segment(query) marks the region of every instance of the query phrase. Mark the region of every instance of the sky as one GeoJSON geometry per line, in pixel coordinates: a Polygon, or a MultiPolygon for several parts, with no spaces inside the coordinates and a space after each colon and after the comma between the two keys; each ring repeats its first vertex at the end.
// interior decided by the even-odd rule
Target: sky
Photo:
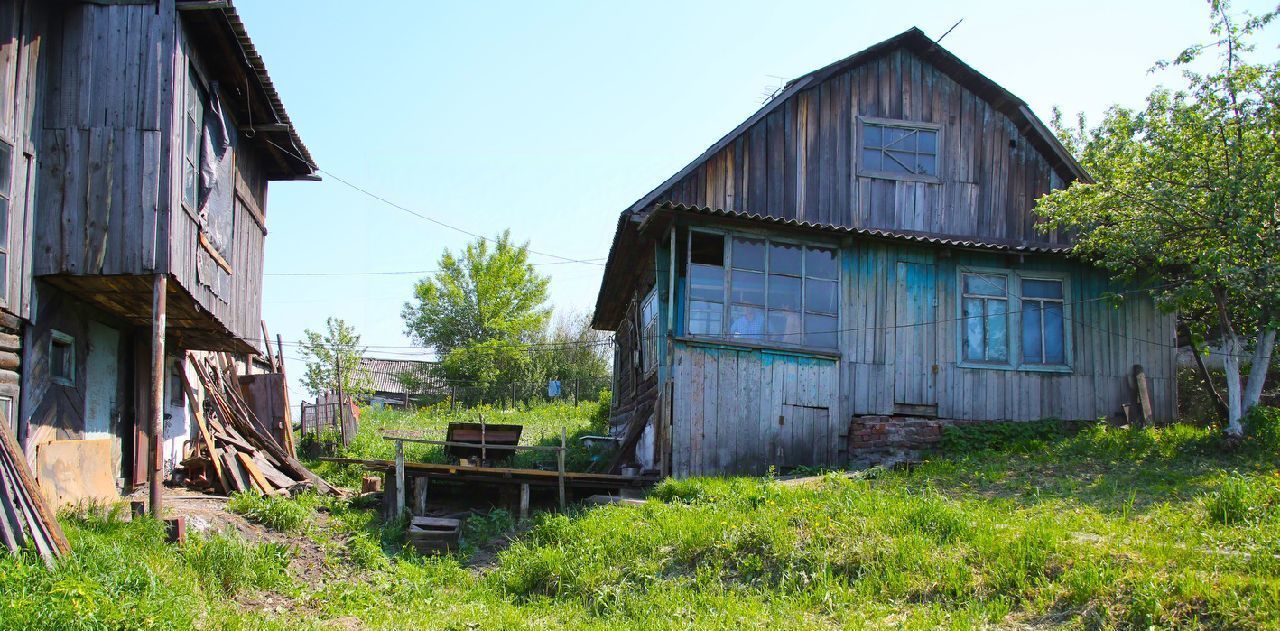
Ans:
{"type": "MultiPolygon", "coordinates": [[[[601,259],[607,254],[618,214],[751,115],[780,84],[915,26],[935,40],[962,19],[941,45],[1021,98],[1046,122],[1055,106],[1096,121],[1111,104],[1138,107],[1155,85],[1180,86],[1176,73],[1149,74],[1152,64],[1208,37],[1207,3],[1191,0],[1044,2],[762,2],[435,2],[416,0],[241,0],[235,4],[301,137],[325,175],[322,182],[276,182],[269,189],[263,315],[270,332],[295,343],[307,328],[320,330],[328,316],[343,318],[359,331],[371,357],[422,357],[405,333],[400,311],[423,271],[434,269],[444,249],[459,250],[473,237],[428,221],[346,186],[341,179],[415,212],[473,233],[495,235],[504,229],[536,251],[573,259],[601,259]]],[[[541,271],[551,276],[551,301],[559,313],[591,311],[604,267],[533,255],[541,271]]],[[[297,381],[304,368],[296,348],[285,347],[295,404],[304,394],[297,381]]],[[[1261,13],[1274,3],[1237,1],[1234,9],[1261,13]]],[[[1259,47],[1274,56],[1277,29],[1272,27],[1259,47]]]]}

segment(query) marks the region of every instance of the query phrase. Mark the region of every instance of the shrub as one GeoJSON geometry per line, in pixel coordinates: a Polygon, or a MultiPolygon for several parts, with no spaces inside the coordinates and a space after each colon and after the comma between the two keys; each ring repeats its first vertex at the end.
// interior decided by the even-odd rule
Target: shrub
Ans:
{"type": "Polygon", "coordinates": [[[1256,405],[1244,419],[1247,445],[1253,448],[1273,453],[1280,452],[1280,408],[1256,405]]]}

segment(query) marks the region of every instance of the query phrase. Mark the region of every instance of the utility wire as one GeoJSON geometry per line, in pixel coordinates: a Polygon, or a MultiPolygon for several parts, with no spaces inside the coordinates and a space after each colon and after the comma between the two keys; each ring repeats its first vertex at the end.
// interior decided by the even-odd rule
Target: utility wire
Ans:
{"type": "MultiPolygon", "coordinates": [[[[329,171],[322,169],[293,151],[282,146],[269,139],[264,137],[265,141],[278,149],[310,166],[318,172],[335,180],[342,184],[371,198],[426,221],[463,234],[492,243],[498,243],[493,238],[467,230],[458,226],[447,223],[409,208],[351,182],[329,171]]],[[[526,248],[527,252],[561,260],[566,263],[576,263],[601,266],[603,257],[599,257],[592,259],[582,259],[563,256],[553,253],[526,248]]]]}

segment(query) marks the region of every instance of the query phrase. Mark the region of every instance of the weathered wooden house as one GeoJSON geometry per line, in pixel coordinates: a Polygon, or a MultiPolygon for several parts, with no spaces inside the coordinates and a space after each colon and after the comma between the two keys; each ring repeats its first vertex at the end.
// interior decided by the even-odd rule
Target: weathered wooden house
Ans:
{"type": "Polygon", "coordinates": [[[1037,196],[1089,177],[1021,100],[973,69],[915,28],[789,82],[777,97],[620,215],[592,323],[617,335],[612,427],[639,464],[679,476],[721,473],[762,473],[769,467],[826,466],[907,457],[937,438],[946,423],[1053,418],[1085,421],[1118,414],[1134,397],[1131,376],[1135,364],[1145,367],[1155,417],[1171,418],[1175,408],[1174,317],[1157,311],[1149,296],[1113,286],[1105,274],[1067,258],[1071,235],[1039,231],[1032,209],[1037,196]],[[1119,307],[1105,297],[1111,291],[1126,297],[1119,307]]]}
{"type": "Polygon", "coordinates": [[[361,357],[356,372],[356,380],[371,389],[366,402],[376,407],[390,407],[400,409],[409,407],[416,398],[423,396],[440,396],[448,393],[449,389],[434,372],[437,362],[415,360],[361,357]]]}
{"type": "Polygon", "coordinates": [[[32,461],[42,445],[55,440],[110,439],[117,483],[127,489],[145,482],[151,467],[146,440],[153,422],[164,417],[164,463],[171,467],[189,433],[180,360],[188,349],[258,353],[267,188],[270,181],[314,178],[315,168],[231,2],[171,0],[94,1],[0,0],[0,241],[0,326],[0,399],[32,461]]]}

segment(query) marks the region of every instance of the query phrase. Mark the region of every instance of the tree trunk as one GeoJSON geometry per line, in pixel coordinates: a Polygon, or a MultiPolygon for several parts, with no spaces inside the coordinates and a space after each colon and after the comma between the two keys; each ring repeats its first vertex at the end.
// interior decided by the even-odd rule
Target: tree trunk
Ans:
{"type": "Polygon", "coordinates": [[[1232,332],[1224,336],[1224,369],[1226,377],[1228,396],[1228,425],[1225,432],[1230,436],[1239,437],[1243,435],[1243,428],[1241,423],[1242,413],[1242,393],[1240,370],[1240,356],[1242,352],[1242,347],[1238,336],[1232,332]]]}
{"type": "Polygon", "coordinates": [[[1228,406],[1212,380],[1212,376],[1204,361],[1201,349],[1197,344],[1194,337],[1188,329],[1184,329],[1187,335],[1197,369],[1213,404],[1221,418],[1225,420],[1228,416],[1228,406]]]}
{"type": "Polygon", "coordinates": [[[1259,403],[1266,379],[1275,345],[1277,333],[1276,329],[1264,329],[1259,335],[1256,343],[1247,384],[1244,390],[1242,405],[1242,414],[1246,414],[1259,403]]]}

